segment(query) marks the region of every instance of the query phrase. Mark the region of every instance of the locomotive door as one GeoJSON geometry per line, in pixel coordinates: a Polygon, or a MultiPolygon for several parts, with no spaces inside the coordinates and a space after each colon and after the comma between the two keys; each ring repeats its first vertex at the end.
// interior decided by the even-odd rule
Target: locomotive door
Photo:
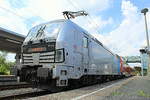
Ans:
{"type": "Polygon", "coordinates": [[[83,57],[81,58],[83,58],[82,62],[83,66],[83,70],[86,74],[88,72],[89,64],[89,48],[88,44],[89,46],[88,38],[89,37],[85,36],[83,38],[83,57]]]}

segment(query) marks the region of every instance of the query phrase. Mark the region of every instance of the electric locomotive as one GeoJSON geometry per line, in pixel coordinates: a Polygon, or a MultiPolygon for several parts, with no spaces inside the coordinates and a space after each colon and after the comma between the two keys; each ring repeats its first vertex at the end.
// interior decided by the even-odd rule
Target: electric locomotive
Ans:
{"type": "Polygon", "coordinates": [[[17,72],[19,73],[15,74],[20,77],[20,81],[25,81],[31,83],[40,88],[44,89],[48,89],[52,91],[58,90],[71,85],[75,84],[84,84],[82,85],[96,83],[106,79],[107,78],[115,78],[123,76],[120,70],[120,57],[113,53],[100,42],[86,31],[73,22],[69,19],[63,19],[61,20],[57,20],[38,25],[32,28],[29,32],[23,43],[21,50],[21,63],[17,68],[17,72]]]}

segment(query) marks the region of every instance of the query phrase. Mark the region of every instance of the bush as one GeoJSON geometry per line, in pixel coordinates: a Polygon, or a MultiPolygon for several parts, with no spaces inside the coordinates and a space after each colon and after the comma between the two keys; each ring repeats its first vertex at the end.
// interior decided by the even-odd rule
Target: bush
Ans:
{"type": "Polygon", "coordinates": [[[6,53],[2,53],[1,55],[0,53],[0,75],[6,75],[10,74],[10,67],[11,67],[15,64],[12,62],[7,62],[5,58],[7,54],[6,53]]]}

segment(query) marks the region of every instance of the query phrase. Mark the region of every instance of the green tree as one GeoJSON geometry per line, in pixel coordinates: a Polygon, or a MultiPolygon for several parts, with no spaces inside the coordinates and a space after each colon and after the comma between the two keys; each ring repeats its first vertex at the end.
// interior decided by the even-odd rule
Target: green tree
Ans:
{"type": "Polygon", "coordinates": [[[14,64],[14,62],[10,62],[6,61],[7,52],[1,52],[0,55],[0,75],[6,75],[10,74],[10,66],[11,68],[14,64]]]}

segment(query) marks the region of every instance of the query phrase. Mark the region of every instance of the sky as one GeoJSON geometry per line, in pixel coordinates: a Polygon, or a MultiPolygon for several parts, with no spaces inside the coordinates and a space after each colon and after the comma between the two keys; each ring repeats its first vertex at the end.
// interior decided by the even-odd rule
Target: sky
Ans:
{"type": "MultiPolygon", "coordinates": [[[[89,33],[95,37],[105,45],[113,52],[120,55],[121,56],[131,56],[140,55],[139,50],[141,48],[145,46],[146,46],[145,26],[144,22],[144,18],[143,14],[140,13],[141,9],[145,8],[145,7],[149,9],[150,11],[150,0],[0,0],[0,27],[2,27],[15,32],[25,35],[27,35],[28,31],[34,26],[45,22],[57,19],[62,19],[64,18],[62,14],[63,11],[75,11],[84,10],[90,15],[84,17],[84,16],[73,19],[71,20],[74,22],[85,29],[85,30],[89,31],[89,33]]],[[[150,34],[150,12],[147,13],[148,27],[148,31],[150,34]]],[[[14,54],[10,53],[9,53],[7,57],[9,61],[14,61],[14,54]]]]}

